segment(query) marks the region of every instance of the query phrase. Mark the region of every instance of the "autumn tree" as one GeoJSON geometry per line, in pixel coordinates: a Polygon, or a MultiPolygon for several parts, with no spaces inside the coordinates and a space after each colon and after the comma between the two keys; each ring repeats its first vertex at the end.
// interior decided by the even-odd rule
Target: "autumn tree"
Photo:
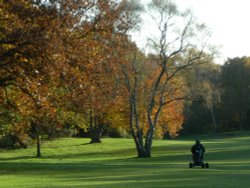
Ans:
{"type": "Polygon", "coordinates": [[[72,75],[75,79],[71,80],[69,76],[63,75],[63,82],[67,84],[66,88],[70,91],[67,96],[73,107],[79,112],[84,115],[91,137],[91,143],[100,142],[101,134],[105,125],[110,123],[109,117],[111,112],[110,108],[116,104],[116,97],[118,97],[119,84],[117,67],[119,66],[120,60],[119,51],[120,51],[118,43],[120,43],[121,36],[134,26],[137,25],[136,6],[131,4],[131,2],[125,0],[120,2],[114,1],[96,1],[95,5],[92,12],[92,18],[83,20],[74,34],[79,37],[78,40],[78,52],[76,61],[71,65],[70,70],[73,72],[68,72],[68,75],[72,75]]]}
{"type": "Polygon", "coordinates": [[[207,31],[205,26],[197,24],[196,23],[190,11],[180,12],[172,1],[165,0],[167,1],[152,1],[149,5],[147,10],[150,14],[159,32],[159,36],[150,40],[150,43],[154,50],[154,58],[150,58],[151,67],[153,67],[150,77],[150,81],[147,86],[146,98],[143,98],[144,105],[146,108],[145,113],[140,112],[138,100],[140,100],[139,95],[140,87],[140,76],[137,56],[136,54],[130,58],[130,66],[123,67],[123,71],[125,80],[129,95],[130,107],[130,123],[132,130],[132,135],[134,139],[139,157],[150,157],[153,139],[155,131],[164,108],[166,107],[175,101],[184,100],[187,96],[185,89],[185,82],[181,80],[181,75],[185,69],[199,63],[201,59],[206,58],[205,53],[206,43],[201,39],[207,37],[207,31]],[[144,126],[148,127],[142,129],[139,119],[145,115],[148,122],[144,126]],[[143,130],[146,131],[144,140],[143,130]],[[180,80],[177,85],[176,84],[176,80],[180,80]]]}
{"type": "Polygon", "coordinates": [[[18,92],[12,88],[8,88],[1,89],[0,100],[0,120],[1,124],[0,131],[1,136],[0,147],[9,148],[19,148],[21,147],[26,148],[28,145],[30,140],[28,135],[26,131],[27,127],[25,123],[25,118],[19,113],[19,109],[16,103],[13,102],[14,99],[17,99],[19,96],[18,92]]]}
{"type": "Polygon", "coordinates": [[[73,50],[72,45],[74,41],[70,34],[75,25],[81,21],[81,13],[79,7],[87,6],[87,4],[82,2],[84,6],[68,1],[49,1],[45,3],[44,1],[14,1],[4,1],[1,5],[1,29],[0,33],[1,41],[1,60],[0,64],[1,78],[2,82],[1,86],[5,87],[9,86],[14,87],[19,91],[21,96],[24,95],[30,99],[17,101],[20,105],[28,105],[32,111],[29,115],[29,123],[31,131],[34,134],[37,141],[37,157],[41,157],[40,146],[40,138],[41,134],[52,128],[51,124],[57,126],[55,111],[56,103],[52,102],[52,96],[55,91],[54,88],[58,86],[58,80],[63,67],[65,68],[69,61],[73,59],[68,56],[73,50]],[[79,14],[73,14],[77,12],[79,14]]]}

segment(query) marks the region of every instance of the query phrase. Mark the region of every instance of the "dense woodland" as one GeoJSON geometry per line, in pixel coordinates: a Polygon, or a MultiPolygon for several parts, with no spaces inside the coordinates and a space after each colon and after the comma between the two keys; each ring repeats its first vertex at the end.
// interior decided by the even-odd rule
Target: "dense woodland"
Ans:
{"type": "Polygon", "coordinates": [[[192,134],[250,129],[250,57],[237,57],[227,60],[222,66],[213,61],[216,49],[208,44],[209,33],[205,25],[197,23],[190,11],[180,12],[175,4],[168,0],[152,0],[148,6],[140,5],[138,1],[122,0],[85,0],[81,1],[65,0],[0,0],[0,146],[14,148],[24,147],[37,143],[37,157],[41,156],[41,140],[48,140],[60,137],[89,137],[91,143],[101,142],[102,136],[133,138],[139,157],[150,157],[153,138],[174,138],[181,134],[192,134]],[[132,41],[130,36],[133,31],[140,28],[141,20],[141,15],[148,13],[155,22],[159,32],[159,38],[149,38],[150,53],[145,53],[132,41]]]}

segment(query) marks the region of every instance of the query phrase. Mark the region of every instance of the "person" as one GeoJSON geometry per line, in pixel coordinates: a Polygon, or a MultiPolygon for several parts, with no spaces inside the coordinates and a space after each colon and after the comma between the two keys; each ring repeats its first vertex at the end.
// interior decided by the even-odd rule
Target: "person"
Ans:
{"type": "Polygon", "coordinates": [[[205,149],[204,147],[198,139],[197,139],[194,145],[192,146],[191,151],[193,155],[193,161],[195,162],[199,161],[202,162],[203,160],[203,154],[205,153],[205,149]]]}

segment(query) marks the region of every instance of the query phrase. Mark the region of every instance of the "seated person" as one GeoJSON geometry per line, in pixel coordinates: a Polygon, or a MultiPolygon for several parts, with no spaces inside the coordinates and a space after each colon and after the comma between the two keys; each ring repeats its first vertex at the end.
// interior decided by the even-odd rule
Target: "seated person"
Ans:
{"type": "Polygon", "coordinates": [[[198,162],[202,162],[203,160],[203,154],[205,153],[205,149],[203,145],[201,144],[199,140],[196,140],[196,143],[192,146],[191,151],[193,155],[193,160],[195,163],[198,162]]]}

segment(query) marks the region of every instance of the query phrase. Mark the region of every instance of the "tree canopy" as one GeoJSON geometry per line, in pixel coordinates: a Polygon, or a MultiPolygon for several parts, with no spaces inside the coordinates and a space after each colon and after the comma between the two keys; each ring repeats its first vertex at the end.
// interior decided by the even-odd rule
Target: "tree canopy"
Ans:
{"type": "Polygon", "coordinates": [[[138,157],[151,157],[153,139],[169,137],[173,139],[180,134],[190,134],[213,131],[236,130],[249,129],[250,113],[249,105],[250,65],[249,57],[238,57],[227,60],[224,65],[215,65],[213,57],[214,51],[207,42],[210,35],[205,25],[198,23],[190,10],[180,11],[174,1],[168,0],[151,0],[148,5],[143,6],[136,1],[124,0],[119,1],[113,0],[106,1],[100,0],[72,1],[68,0],[2,0],[0,6],[0,146],[26,147],[34,141],[37,143],[37,157],[41,156],[41,140],[50,139],[61,136],[89,136],[91,143],[101,142],[101,135],[133,137],[138,157]],[[154,36],[150,36],[148,41],[151,51],[147,53],[140,49],[130,36],[133,30],[140,28],[142,14],[147,14],[157,30],[154,36]]]}

